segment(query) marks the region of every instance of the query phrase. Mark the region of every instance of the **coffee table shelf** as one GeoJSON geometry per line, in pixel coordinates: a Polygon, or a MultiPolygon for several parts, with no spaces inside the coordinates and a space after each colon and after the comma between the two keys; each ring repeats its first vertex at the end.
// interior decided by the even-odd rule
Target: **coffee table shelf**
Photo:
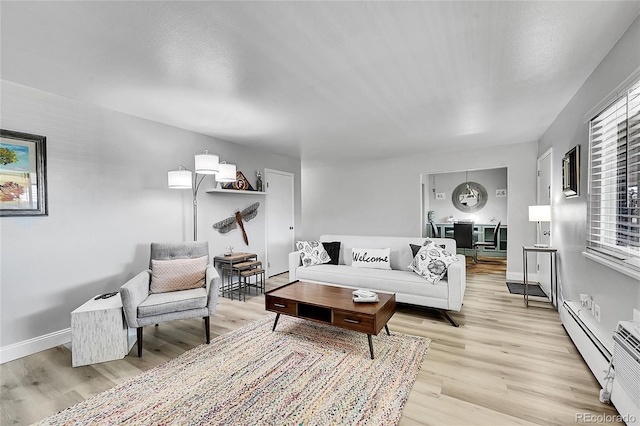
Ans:
{"type": "Polygon", "coordinates": [[[379,301],[372,303],[357,303],[352,300],[353,289],[335,286],[296,281],[265,293],[265,309],[277,313],[273,328],[275,332],[280,314],[301,318],[331,325],[345,329],[365,333],[368,337],[371,359],[374,359],[374,355],[371,335],[377,335],[384,327],[388,335],[389,333],[387,322],[395,312],[396,305],[395,294],[385,293],[379,293],[379,301]]]}

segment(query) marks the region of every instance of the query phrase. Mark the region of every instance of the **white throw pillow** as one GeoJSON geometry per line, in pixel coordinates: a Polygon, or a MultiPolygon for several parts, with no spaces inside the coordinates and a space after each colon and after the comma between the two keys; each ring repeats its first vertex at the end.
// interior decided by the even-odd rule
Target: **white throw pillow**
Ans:
{"type": "Polygon", "coordinates": [[[390,248],[380,249],[372,249],[352,248],[352,261],[351,266],[359,268],[363,268],[380,269],[391,270],[390,259],[390,248]]]}
{"type": "Polygon", "coordinates": [[[458,261],[457,257],[432,242],[420,248],[420,249],[409,266],[409,268],[429,282],[435,284],[443,278],[447,271],[447,269],[453,262],[458,261]]]}
{"type": "Polygon", "coordinates": [[[321,242],[317,241],[296,241],[296,247],[301,253],[302,266],[306,267],[321,264],[328,263],[331,259],[321,242]]]}
{"type": "Polygon", "coordinates": [[[205,286],[205,274],[209,256],[205,256],[196,258],[165,260],[151,260],[151,269],[152,273],[150,287],[150,293],[159,293],[185,290],[203,287],[205,286]]]}

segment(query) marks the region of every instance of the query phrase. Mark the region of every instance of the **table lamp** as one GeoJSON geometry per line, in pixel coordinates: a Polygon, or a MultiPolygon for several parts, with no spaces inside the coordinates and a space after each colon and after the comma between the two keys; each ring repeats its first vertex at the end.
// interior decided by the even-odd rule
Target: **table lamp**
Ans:
{"type": "Polygon", "coordinates": [[[548,247],[548,244],[541,243],[541,222],[551,222],[551,212],[550,205],[535,205],[533,206],[529,206],[529,222],[537,222],[537,242],[533,247],[542,247],[540,248],[548,247]]]}

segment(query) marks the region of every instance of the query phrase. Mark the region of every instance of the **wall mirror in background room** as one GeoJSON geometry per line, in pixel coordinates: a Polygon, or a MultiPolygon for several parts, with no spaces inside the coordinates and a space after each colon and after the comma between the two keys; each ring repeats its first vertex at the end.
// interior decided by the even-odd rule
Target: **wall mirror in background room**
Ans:
{"type": "MultiPolygon", "coordinates": [[[[478,250],[478,256],[486,256],[506,258],[507,242],[507,203],[508,197],[507,174],[507,167],[489,169],[445,172],[421,175],[422,191],[422,237],[433,236],[437,233],[440,238],[453,238],[453,223],[458,222],[474,222],[474,239],[478,242],[491,242],[494,238],[494,231],[496,224],[501,223],[498,233],[498,245],[496,249],[484,248],[478,250]]],[[[472,255],[469,251],[465,255],[472,255]]]]}

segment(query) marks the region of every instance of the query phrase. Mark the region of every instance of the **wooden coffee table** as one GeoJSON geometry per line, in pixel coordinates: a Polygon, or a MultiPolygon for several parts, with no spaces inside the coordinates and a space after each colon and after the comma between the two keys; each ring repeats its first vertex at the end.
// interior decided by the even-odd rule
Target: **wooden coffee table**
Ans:
{"type": "Polygon", "coordinates": [[[374,359],[372,335],[376,335],[384,328],[389,335],[387,323],[395,312],[396,307],[395,294],[385,293],[378,293],[379,302],[369,303],[357,303],[352,300],[353,289],[327,285],[296,281],[265,293],[265,309],[277,313],[273,328],[274,332],[281,314],[301,318],[367,334],[371,358],[374,359]]]}

